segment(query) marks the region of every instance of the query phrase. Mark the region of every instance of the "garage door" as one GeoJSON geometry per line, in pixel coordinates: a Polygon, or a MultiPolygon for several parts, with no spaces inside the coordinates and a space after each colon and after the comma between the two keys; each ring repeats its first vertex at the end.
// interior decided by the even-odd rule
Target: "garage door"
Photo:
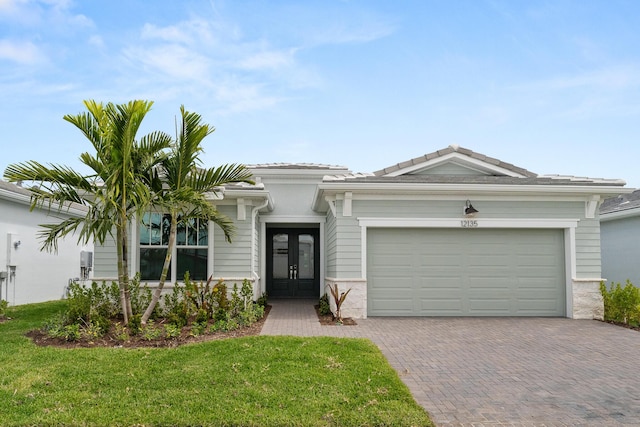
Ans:
{"type": "Polygon", "coordinates": [[[545,229],[386,229],[370,228],[367,233],[368,316],[565,316],[565,280],[563,230],[545,229]]]}

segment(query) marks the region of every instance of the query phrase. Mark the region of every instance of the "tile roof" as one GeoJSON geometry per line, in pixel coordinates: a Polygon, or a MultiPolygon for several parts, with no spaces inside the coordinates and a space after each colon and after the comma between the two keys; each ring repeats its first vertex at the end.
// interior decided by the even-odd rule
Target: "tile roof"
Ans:
{"type": "Polygon", "coordinates": [[[412,184],[423,183],[446,184],[487,184],[510,185],[547,185],[604,186],[625,186],[625,181],[614,179],[595,179],[565,176],[539,176],[522,178],[505,176],[469,175],[458,176],[440,175],[404,175],[391,177],[383,176],[378,176],[371,174],[346,174],[340,175],[325,176],[323,182],[338,182],[342,181],[376,183],[401,183],[412,184]]]}
{"type": "Polygon", "coordinates": [[[311,163],[266,163],[262,164],[255,164],[245,165],[249,169],[287,169],[310,170],[341,170],[348,171],[348,168],[346,166],[334,165],[311,163]]]}
{"type": "Polygon", "coordinates": [[[515,172],[516,173],[528,177],[536,177],[536,174],[527,170],[499,160],[456,145],[450,145],[449,147],[418,157],[397,164],[374,172],[374,175],[381,176],[389,174],[402,169],[416,165],[454,153],[459,153],[474,159],[479,160],[498,167],[515,172]]]}

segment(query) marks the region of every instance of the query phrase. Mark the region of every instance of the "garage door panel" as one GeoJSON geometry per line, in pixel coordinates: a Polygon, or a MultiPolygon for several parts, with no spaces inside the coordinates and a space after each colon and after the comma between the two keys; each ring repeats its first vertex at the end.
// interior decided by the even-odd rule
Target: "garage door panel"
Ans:
{"type": "Polygon", "coordinates": [[[429,316],[459,316],[463,311],[463,309],[460,298],[428,298],[424,299],[420,299],[419,304],[414,313],[416,310],[429,316]]]}
{"type": "Polygon", "coordinates": [[[508,299],[498,299],[492,298],[488,299],[484,298],[469,298],[469,315],[484,316],[488,315],[492,316],[499,315],[512,315],[511,310],[511,301],[508,299]]]}
{"type": "Polygon", "coordinates": [[[370,309],[380,313],[379,315],[409,316],[415,311],[414,306],[414,300],[405,298],[404,299],[391,298],[387,299],[375,299],[369,302],[370,309]]]}
{"type": "Polygon", "coordinates": [[[370,229],[367,236],[368,294],[368,315],[487,316],[564,316],[565,308],[564,262],[564,240],[562,230],[480,229],[467,230],[455,229],[370,229]],[[402,304],[395,300],[391,303],[394,289],[403,293],[402,304]],[[408,301],[414,301],[411,309],[408,301]]]}

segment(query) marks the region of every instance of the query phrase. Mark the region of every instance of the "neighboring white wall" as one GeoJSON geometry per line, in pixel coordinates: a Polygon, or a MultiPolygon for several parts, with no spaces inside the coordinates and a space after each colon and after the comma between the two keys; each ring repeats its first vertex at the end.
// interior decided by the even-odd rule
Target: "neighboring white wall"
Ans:
{"type": "Polygon", "coordinates": [[[15,265],[15,276],[9,278],[7,294],[7,281],[2,282],[2,298],[8,301],[12,305],[40,302],[59,299],[63,297],[70,278],[80,277],[80,252],[84,250],[93,252],[93,244],[79,245],[76,238],[72,236],[58,240],[58,254],[40,251],[42,244],[38,236],[40,229],[39,224],[52,223],[58,223],[60,219],[48,215],[45,210],[36,209],[30,212],[27,204],[4,199],[0,199],[0,271],[7,271],[7,264],[15,265]],[[15,246],[18,241],[19,245],[15,246]]]}

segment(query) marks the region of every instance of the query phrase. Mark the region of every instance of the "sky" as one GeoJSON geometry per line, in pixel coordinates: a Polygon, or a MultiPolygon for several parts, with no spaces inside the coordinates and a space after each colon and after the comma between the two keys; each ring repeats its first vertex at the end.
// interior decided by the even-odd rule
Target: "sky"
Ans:
{"type": "Polygon", "coordinates": [[[0,172],[9,164],[30,161],[67,165],[87,174],[78,155],[93,148],[76,127],[62,119],[64,115],[85,112],[83,100],[122,103],[137,99],[154,101],[138,136],[160,129],[175,136],[175,120],[182,104],[217,129],[204,141],[203,165],[293,162],[345,165],[355,172],[372,172],[455,144],[537,173],[625,179],[629,187],[640,187],[640,2],[635,0],[368,0],[255,0],[214,1],[194,0],[0,0],[0,172]]]}

